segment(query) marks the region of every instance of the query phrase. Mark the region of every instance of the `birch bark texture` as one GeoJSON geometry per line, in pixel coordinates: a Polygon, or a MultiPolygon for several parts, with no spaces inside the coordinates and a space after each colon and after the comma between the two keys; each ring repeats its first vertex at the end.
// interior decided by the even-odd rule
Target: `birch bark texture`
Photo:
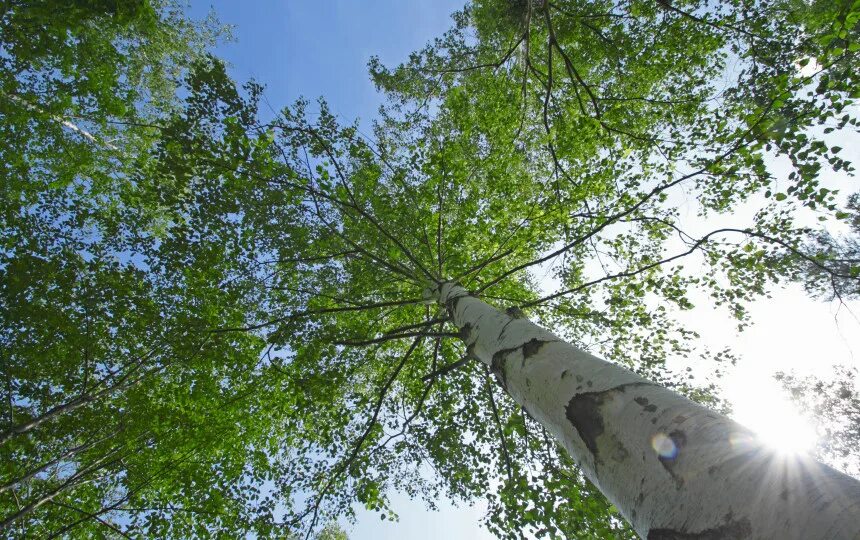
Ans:
{"type": "Polygon", "coordinates": [[[760,443],[747,428],[627,369],[588,354],[514,312],[503,312],[475,297],[458,284],[449,282],[426,289],[426,298],[446,306],[471,355],[488,365],[508,394],[559,440],[581,467],[585,474],[620,511],[640,536],[649,540],[682,539],[860,539],[860,482],[806,456],[783,456],[760,443]]]}

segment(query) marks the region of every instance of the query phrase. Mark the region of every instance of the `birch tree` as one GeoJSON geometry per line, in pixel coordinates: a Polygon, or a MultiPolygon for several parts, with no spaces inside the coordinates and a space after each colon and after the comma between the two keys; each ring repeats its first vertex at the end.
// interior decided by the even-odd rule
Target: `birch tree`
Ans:
{"type": "Polygon", "coordinates": [[[428,297],[445,306],[474,356],[490,368],[506,392],[575,457],[585,473],[616,506],[643,538],[854,538],[860,531],[856,518],[860,503],[860,482],[805,456],[789,461],[759,442],[748,430],[726,418],[628,370],[592,356],[515,314],[506,314],[469,295],[461,286],[444,282],[427,290],[428,297]]]}
{"type": "MultiPolygon", "coordinates": [[[[263,538],[309,534],[334,518],[354,515],[357,503],[392,520],[388,497],[394,489],[425,500],[488,501],[486,524],[499,537],[550,536],[613,538],[851,537],[858,483],[806,458],[782,464],[748,432],[712,409],[721,407],[708,382],[666,369],[668,358],[717,367],[731,356],[695,346],[695,335],[676,321],[698,287],[742,326],[749,323],[744,306],[793,273],[786,252],[841,280],[857,272],[804,251],[810,232],[794,223],[798,208],[827,220],[845,219],[837,192],[820,184],[826,169],[853,170],[816,128],[848,131],[857,125],[849,104],[855,87],[857,7],[849,4],[633,2],[476,2],[454,16],[454,29],[399,68],[372,63],[370,72],[389,100],[370,133],[337,121],[324,102],[300,101],[262,120],[259,84],[235,85],[221,61],[201,54],[183,70],[170,106],[152,114],[138,143],[117,156],[109,121],[87,125],[81,148],[92,167],[66,161],[56,152],[10,154],[21,167],[8,171],[35,201],[28,206],[9,194],[2,264],[4,375],[2,526],[11,534],[175,537],[255,534],[263,538]],[[686,195],[703,215],[730,215],[742,205],[758,205],[752,221],[701,232],[687,230],[677,206],[686,195]],[[776,154],[788,157],[794,167],[788,179],[773,178],[765,163],[776,154]]],[[[55,119],[68,113],[38,105],[51,115],[20,108],[18,120],[38,127],[22,134],[22,142],[42,149],[42,130],[81,138],[55,119]]]]}

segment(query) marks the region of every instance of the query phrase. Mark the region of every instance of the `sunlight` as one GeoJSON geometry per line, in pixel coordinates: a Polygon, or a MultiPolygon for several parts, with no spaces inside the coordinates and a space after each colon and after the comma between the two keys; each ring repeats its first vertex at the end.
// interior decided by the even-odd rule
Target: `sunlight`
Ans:
{"type": "Polygon", "coordinates": [[[812,57],[804,57],[795,62],[795,69],[797,69],[798,73],[801,77],[811,77],[821,70],[822,66],[818,62],[816,58],[812,57]]]}
{"type": "Polygon", "coordinates": [[[733,407],[733,418],[756,433],[760,439],[779,453],[792,454],[810,451],[817,442],[818,436],[815,429],[806,418],[802,416],[783,390],[772,377],[758,372],[737,372],[726,381],[726,395],[733,407]]]}

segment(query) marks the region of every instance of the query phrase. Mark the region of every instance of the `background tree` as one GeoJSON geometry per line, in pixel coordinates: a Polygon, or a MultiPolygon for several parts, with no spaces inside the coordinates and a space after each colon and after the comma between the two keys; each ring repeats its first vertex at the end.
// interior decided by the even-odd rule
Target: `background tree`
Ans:
{"type": "Polygon", "coordinates": [[[842,216],[848,220],[848,230],[846,234],[836,235],[825,229],[814,234],[805,247],[805,256],[799,257],[788,254],[786,256],[796,261],[798,277],[810,294],[830,299],[846,300],[860,298],[860,277],[856,270],[860,264],[860,194],[856,193],[851,195],[842,216]],[[839,269],[835,274],[827,270],[831,268],[839,269]]]}
{"type": "MultiPolygon", "coordinates": [[[[780,372],[775,375],[804,415],[808,415],[816,426],[820,437],[814,451],[817,458],[856,478],[860,473],[860,466],[855,450],[860,440],[857,430],[860,425],[860,404],[857,387],[857,369],[847,366],[837,366],[834,372],[824,377],[802,377],[795,374],[780,372]]],[[[855,274],[860,258],[860,194],[855,193],[849,198],[846,209],[849,225],[847,234],[835,235],[827,230],[821,230],[811,236],[805,251],[813,258],[786,256],[796,262],[798,277],[810,294],[830,300],[838,300],[841,308],[846,300],[856,299],[860,293],[860,281],[855,274]],[[834,275],[821,268],[823,262],[829,267],[838,268],[839,275],[834,275]]]]}
{"type": "Polygon", "coordinates": [[[837,366],[829,381],[814,377],[799,377],[795,375],[782,373],[777,374],[777,378],[799,407],[802,413],[808,415],[815,422],[820,438],[814,450],[816,457],[842,471],[857,477],[860,473],[860,464],[855,450],[860,440],[860,398],[857,385],[858,377],[856,368],[837,366]]]}
{"type": "Polygon", "coordinates": [[[316,540],[348,540],[348,536],[344,530],[336,523],[327,524],[315,534],[313,538],[316,540]]]}
{"type": "MultiPolygon", "coordinates": [[[[154,77],[177,98],[153,105],[143,98],[148,84],[126,76],[107,78],[103,99],[127,93],[125,118],[72,123],[77,96],[56,109],[14,90],[15,115],[2,123],[9,140],[5,210],[2,290],[6,412],[3,434],[3,526],[48,537],[95,532],[173,537],[232,535],[286,536],[352,512],[356,501],[389,517],[386,495],[392,487],[432,503],[440,496],[489,500],[488,527],[500,536],[547,535],[632,538],[633,532],[538,423],[506,397],[466,347],[444,310],[422,303],[426,282],[456,279],[488,301],[518,308],[575,343],[705,402],[710,393],[664,367],[667,358],[692,354],[692,333],[676,324],[674,313],[690,307],[689,290],[701,286],[745,324],[744,303],[789,272],[790,263],[772,264],[788,251],[842,278],[846,271],[803,253],[805,229],[794,225],[792,209],[800,206],[827,219],[840,219],[837,196],[818,184],[822,167],[851,168],[809,130],[822,122],[841,130],[856,124],[848,108],[856,58],[857,9],[850,4],[630,3],[477,2],[455,16],[455,29],[395,71],[373,64],[374,77],[391,98],[371,137],[302,101],[264,122],[258,116],[259,85],[236,86],[212,57],[173,57],[181,78],[154,77]],[[770,199],[751,223],[694,234],[681,227],[674,192],[684,189],[700,201],[703,213],[728,212],[759,194],[770,199]],[[789,190],[778,191],[764,164],[769,151],[789,156],[794,167],[789,190]],[[553,271],[558,283],[547,292],[530,270],[553,271]],[[798,58],[821,64],[820,73],[803,76],[794,65],[798,58]],[[683,268],[688,255],[706,267],[683,268]]],[[[160,44],[192,49],[193,27],[175,26],[167,7],[144,3],[139,8],[158,29],[186,28],[160,44]]],[[[110,66],[148,65],[153,56],[118,47],[130,38],[104,30],[91,38],[135,61],[110,66]]],[[[123,21],[85,13],[70,35],[123,21]]],[[[4,12],[4,24],[18,28],[34,15],[16,5],[4,12]]],[[[93,54],[76,72],[88,82],[104,69],[93,54]]],[[[66,80],[47,67],[48,97],[62,94],[66,80]]],[[[13,87],[31,74],[25,70],[7,77],[13,87]]]]}
{"type": "MultiPolygon", "coordinates": [[[[198,216],[188,200],[176,196],[193,170],[183,162],[193,151],[211,149],[214,133],[225,128],[214,114],[218,95],[231,102],[233,111],[245,106],[230,84],[224,86],[224,67],[204,54],[219,29],[214,22],[189,22],[181,7],[169,2],[8,2],[3,5],[2,112],[2,246],[0,250],[3,392],[0,501],[4,534],[42,537],[141,534],[182,537],[269,530],[271,505],[248,488],[265,468],[248,471],[253,460],[266,461],[254,441],[257,402],[247,398],[265,395],[253,386],[264,346],[255,336],[209,336],[200,330],[224,325],[255,306],[246,282],[231,281],[245,236],[236,228],[225,228],[234,194],[217,186],[196,195],[213,203],[205,217],[198,216]]],[[[234,131],[249,128],[236,121],[234,131]]]]}

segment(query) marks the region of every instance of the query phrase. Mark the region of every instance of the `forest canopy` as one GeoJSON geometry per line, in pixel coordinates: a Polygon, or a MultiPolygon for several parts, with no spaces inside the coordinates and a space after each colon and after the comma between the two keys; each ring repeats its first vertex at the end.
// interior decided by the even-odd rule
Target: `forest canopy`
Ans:
{"type": "Polygon", "coordinates": [[[261,113],[265,81],[235,81],[213,50],[226,31],[214,17],[197,22],[171,0],[6,2],[0,10],[0,356],[0,530],[13,537],[287,537],[320,529],[334,519],[352,516],[359,504],[393,520],[388,498],[394,489],[434,506],[440,498],[487,502],[486,526],[499,537],[636,538],[629,525],[538,422],[508,397],[488,367],[475,359],[445,308],[425,301],[426,286],[453,280],[491,305],[527,317],[588,351],[713,407],[724,407],[712,384],[666,366],[701,356],[717,370],[731,355],[704,349],[678,318],[702,293],[744,327],[751,322],[746,307],[776,284],[797,281],[821,296],[856,297],[860,265],[855,246],[807,224],[857,228],[857,200],[825,180],[830,173],[855,171],[833,138],[857,131],[859,1],[475,0],[453,15],[452,28],[398,66],[370,60],[370,76],[386,100],[369,133],[335,116],[324,100],[279,104],[276,114],[261,113]],[[694,199],[699,222],[754,206],[750,221],[693,232],[677,207],[680,195],[694,199]],[[769,165],[777,159],[791,164],[786,177],[777,177],[769,165]]]}

